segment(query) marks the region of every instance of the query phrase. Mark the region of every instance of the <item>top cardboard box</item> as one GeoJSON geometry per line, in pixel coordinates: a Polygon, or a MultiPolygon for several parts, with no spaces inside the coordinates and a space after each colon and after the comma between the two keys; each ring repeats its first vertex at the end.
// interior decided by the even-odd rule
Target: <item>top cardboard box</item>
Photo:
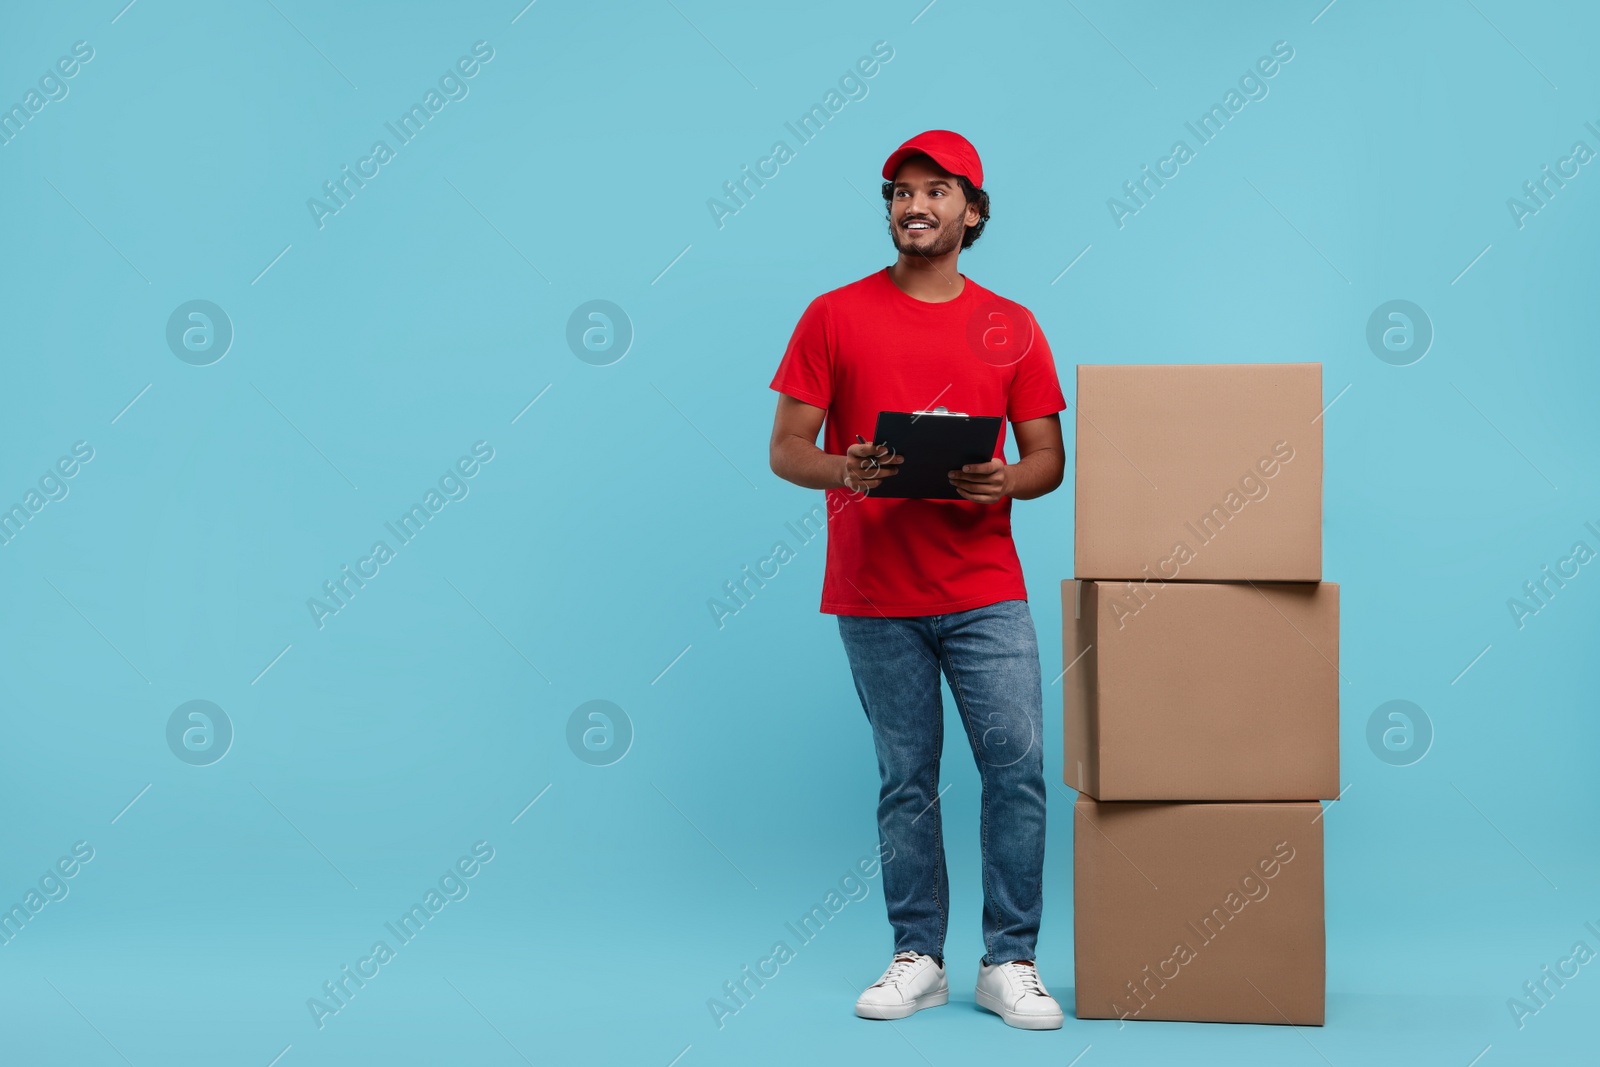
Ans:
{"type": "Polygon", "coordinates": [[[1077,374],[1075,578],[1098,579],[1320,581],[1323,465],[1321,363],[1288,364],[1078,365],[1077,374]]]}

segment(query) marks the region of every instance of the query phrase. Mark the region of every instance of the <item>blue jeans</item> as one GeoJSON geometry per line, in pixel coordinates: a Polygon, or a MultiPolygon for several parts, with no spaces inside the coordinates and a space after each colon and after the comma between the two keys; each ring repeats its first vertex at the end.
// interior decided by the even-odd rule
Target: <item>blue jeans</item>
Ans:
{"type": "Polygon", "coordinates": [[[938,784],[943,737],[942,670],[957,704],[982,781],[981,841],[984,899],[982,927],[987,964],[1033,959],[1041,912],[1046,800],[1042,766],[1042,691],[1035,629],[1027,601],[1015,599],[961,612],[918,617],[838,616],[838,623],[858,694],[872,730],[881,779],[877,816],[883,853],[882,882],[896,951],[913,951],[942,958],[948,922],[949,891],[942,837],[938,784]]]}

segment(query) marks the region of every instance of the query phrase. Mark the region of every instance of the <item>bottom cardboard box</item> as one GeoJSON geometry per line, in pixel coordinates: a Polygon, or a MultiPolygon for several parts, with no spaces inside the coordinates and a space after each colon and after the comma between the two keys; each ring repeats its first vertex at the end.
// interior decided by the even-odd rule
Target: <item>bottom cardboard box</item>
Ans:
{"type": "Polygon", "coordinates": [[[1099,802],[1085,795],[1077,800],[1074,817],[1074,861],[1077,1016],[1082,1019],[1207,1021],[1323,1025],[1325,1012],[1325,955],[1322,810],[1317,802],[1099,802]]]}

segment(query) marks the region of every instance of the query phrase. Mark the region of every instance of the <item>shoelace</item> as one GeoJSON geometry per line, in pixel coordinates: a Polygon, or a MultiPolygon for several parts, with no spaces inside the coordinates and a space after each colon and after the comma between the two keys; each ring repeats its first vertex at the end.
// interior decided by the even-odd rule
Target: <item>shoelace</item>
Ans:
{"type": "Polygon", "coordinates": [[[882,977],[875,985],[880,986],[890,986],[895,985],[909,977],[909,973],[916,964],[918,957],[912,954],[901,954],[895,956],[893,961],[882,977]]]}
{"type": "Polygon", "coordinates": [[[1005,965],[1009,968],[1011,976],[1015,978],[1021,987],[1025,995],[1049,996],[1042,984],[1035,966],[1027,963],[1015,962],[1005,965]]]}

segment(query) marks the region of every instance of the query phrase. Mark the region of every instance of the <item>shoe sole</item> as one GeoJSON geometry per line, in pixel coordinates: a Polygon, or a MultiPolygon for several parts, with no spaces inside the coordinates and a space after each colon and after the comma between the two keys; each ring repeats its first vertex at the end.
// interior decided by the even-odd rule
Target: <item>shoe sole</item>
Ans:
{"type": "Polygon", "coordinates": [[[1064,1013],[1049,1015],[1025,1015],[1008,1010],[991,996],[981,991],[977,991],[975,998],[979,1007],[1001,1017],[1003,1021],[1012,1027],[1032,1030],[1051,1030],[1061,1028],[1064,1022],[1064,1013]]]}
{"type": "Polygon", "coordinates": [[[891,1006],[883,1005],[863,1005],[858,1003],[855,1010],[858,1017],[876,1020],[894,1020],[907,1017],[923,1009],[947,1004],[949,995],[947,988],[936,992],[925,994],[908,1004],[891,1006]]]}

